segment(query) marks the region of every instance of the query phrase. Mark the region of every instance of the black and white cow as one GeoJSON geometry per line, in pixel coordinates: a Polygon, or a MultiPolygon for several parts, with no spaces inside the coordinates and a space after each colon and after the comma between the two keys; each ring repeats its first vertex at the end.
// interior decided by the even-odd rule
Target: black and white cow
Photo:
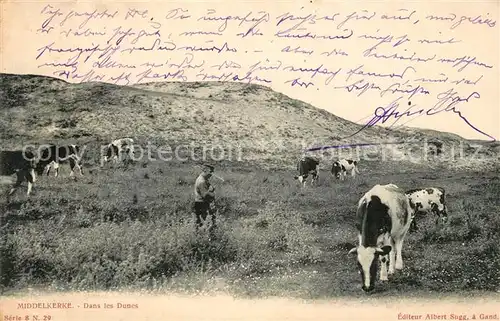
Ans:
{"type": "Polygon", "coordinates": [[[36,180],[35,168],[36,160],[35,153],[28,151],[14,150],[16,151],[0,151],[0,181],[2,185],[13,185],[7,195],[7,200],[10,201],[10,196],[12,196],[25,179],[28,183],[27,195],[29,196],[36,180]],[[15,173],[17,177],[15,183],[12,178],[12,177],[15,173]]]}
{"type": "Polygon", "coordinates": [[[132,159],[133,155],[133,149],[134,139],[126,137],[128,138],[123,138],[114,140],[109,144],[105,148],[104,153],[103,160],[102,164],[112,160],[116,162],[122,153],[127,153],[132,159]]]}
{"type": "Polygon", "coordinates": [[[311,184],[312,185],[319,180],[319,161],[311,157],[307,156],[299,160],[297,165],[297,169],[300,175],[294,177],[294,179],[298,179],[301,184],[305,187],[307,179],[310,173],[312,177],[311,184]]]}
{"type": "Polygon", "coordinates": [[[348,171],[350,171],[353,178],[356,174],[360,174],[357,166],[358,162],[354,160],[346,159],[341,159],[341,160],[334,162],[332,166],[331,173],[336,179],[338,179],[345,180],[348,171]]]}
{"type": "Polygon", "coordinates": [[[37,167],[37,171],[39,175],[43,174],[48,176],[52,167],[55,169],[55,177],[57,177],[59,172],[59,166],[62,164],[69,163],[71,171],[70,173],[70,177],[74,176],[76,168],[79,172],[82,177],[83,175],[83,171],[81,162],[80,147],[74,144],[68,145],[59,146],[52,144],[42,146],[39,151],[37,167]]]}
{"type": "Polygon", "coordinates": [[[426,188],[416,189],[409,190],[405,192],[415,212],[411,227],[410,226],[410,231],[414,231],[419,230],[416,223],[417,215],[420,215],[430,213],[434,213],[436,216],[436,224],[438,224],[440,219],[443,223],[447,221],[448,216],[447,212],[447,208],[445,198],[445,189],[438,187],[434,187],[430,188],[426,188]]]}
{"type": "Polygon", "coordinates": [[[376,185],[363,196],[358,203],[356,228],[358,232],[359,245],[351,249],[348,253],[357,253],[357,259],[359,272],[362,280],[362,289],[366,292],[373,290],[377,273],[379,263],[380,265],[380,280],[384,281],[388,280],[388,275],[393,274],[396,269],[400,271],[403,267],[402,250],[403,242],[411,224],[413,210],[410,205],[409,201],[404,192],[394,184],[376,185]],[[389,261],[389,267],[387,271],[388,256],[390,256],[389,261]]]}

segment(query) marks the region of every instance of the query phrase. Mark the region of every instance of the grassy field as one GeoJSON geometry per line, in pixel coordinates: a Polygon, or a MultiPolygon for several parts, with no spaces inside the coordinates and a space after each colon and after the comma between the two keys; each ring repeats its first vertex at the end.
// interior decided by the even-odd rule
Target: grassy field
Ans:
{"type": "Polygon", "coordinates": [[[403,251],[406,267],[388,283],[380,284],[374,295],[426,295],[443,292],[459,294],[500,291],[500,217],[498,170],[500,144],[466,141],[454,134],[402,127],[391,129],[374,126],[352,135],[363,127],[262,86],[216,82],[198,83],[168,82],[129,87],[98,83],[71,84],[53,78],[30,75],[0,74],[0,149],[18,149],[28,144],[53,143],[75,143],[91,147],[85,160],[85,176],[76,180],[69,179],[67,168],[61,168],[61,177],[38,177],[33,196],[27,199],[21,190],[9,205],[0,202],[0,287],[3,293],[32,288],[55,290],[146,289],[154,291],[221,292],[243,296],[278,296],[315,298],[362,295],[355,257],[348,257],[347,252],[355,243],[354,215],[359,198],[375,184],[394,183],[405,189],[420,187],[444,187],[448,194],[450,220],[447,225],[436,227],[432,216],[421,219],[419,232],[409,235],[403,251]],[[225,179],[223,183],[216,180],[219,221],[216,235],[210,240],[206,231],[195,232],[192,215],[193,185],[199,170],[192,162],[139,162],[101,169],[98,165],[98,146],[117,138],[131,136],[142,146],[147,142],[157,146],[195,145],[193,149],[214,145],[242,152],[245,162],[217,162],[217,173],[225,179]],[[325,163],[325,158],[338,157],[334,150],[316,154],[324,163],[319,187],[301,189],[293,178],[296,159],[306,147],[356,143],[402,142],[406,144],[363,148],[367,155],[386,152],[393,161],[368,161],[361,157],[361,177],[343,182],[333,181],[328,172],[331,161],[325,163]],[[407,163],[394,159],[407,157],[406,153],[428,155],[426,143],[435,140],[443,144],[443,154],[465,154],[460,159],[407,163]],[[477,150],[472,144],[482,146],[475,160],[470,160],[477,150]]]}
{"type": "Polygon", "coordinates": [[[39,177],[32,197],[27,200],[22,189],[10,204],[0,204],[2,216],[0,253],[2,292],[7,293],[28,287],[55,290],[142,289],[156,291],[203,293],[223,292],[240,296],[281,296],[307,298],[327,298],[343,296],[362,296],[355,258],[346,254],[355,241],[354,216],[358,199],[375,184],[394,183],[405,189],[436,186],[444,187],[447,191],[450,220],[447,225],[435,227],[433,217],[424,217],[419,222],[420,230],[408,236],[402,252],[406,267],[385,284],[378,283],[373,295],[421,296],[442,293],[465,295],[469,294],[500,291],[500,206],[499,201],[500,185],[496,172],[454,172],[448,169],[428,169],[423,165],[406,166],[401,163],[363,162],[360,167],[362,175],[344,182],[334,181],[325,168],[321,171],[320,186],[302,189],[293,178],[295,171],[286,169],[266,170],[241,163],[217,164],[217,174],[225,178],[225,183],[212,179],[216,188],[219,211],[219,224],[215,237],[210,241],[207,231],[195,232],[191,210],[193,182],[200,171],[191,162],[139,162],[132,164],[122,164],[101,169],[93,163],[88,166],[84,177],[71,180],[66,167],[62,167],[60,177],[39,177]]]}

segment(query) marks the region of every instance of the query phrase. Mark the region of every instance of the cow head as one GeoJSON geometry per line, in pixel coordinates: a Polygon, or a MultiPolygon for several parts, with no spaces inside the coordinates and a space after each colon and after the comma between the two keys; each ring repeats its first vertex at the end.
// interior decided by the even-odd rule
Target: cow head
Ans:
{"type": "Polygon", "coordinates": [[[299,181],[301,183],[299,184],[304,184],[305,178],[303,175],[297,175],[299,176],[294,176],[294,179],[299,181]]]}
{"type": "Polygon", "coordinates": [[[35,167],[35,171],[38,175],[42,175],[44,170],[46,166],[52,162],[53,158],[53,154],[55,151],[55,145],[49,144],[47,145],[41,145],[38,149],[36,156],[35,167]]]}
{"type": "Polygon", "coordinates": [[[30,150],[25,150],[23,154],[23,158],[26,160],[26,164],[29,170],[35,168],[37,159],[36,160],[36,156],[34,152],[30,150]]]}
{"type": "Polygon", "coordinates": [[[337,162],[335,162],[332,166],[332,171],[331,171],[333,176],[337,179],[341,178],[340,177],[341,171],[341,165],[337,162]]]}
{"type": "Polygon", "coordinates": [[[119,155],[119,149],[116,145],[112,144],[110,144],[102,148],[101,146],[101,157],[102,155],[101,162],[101,166],[105,165],[103,164],[113,159],[113,157],[118,157],[119,155]]]}
{"type": "Polygon", "coordinates": [[[446,205],[442,204],[440,205],[442,206],[435,205],[433,206],[433,210],[435,211],[438,216],[437,221],[437,223],[440,222],[443,224],[445,224],[448,220],[448,216],[446,208],[446,205]],[[440,208],[441,206],[441,210],[440,208]]]}
{"type": "Polygon", "coordinates": [[[379,261],[379,257],[387,255],[391,251],[392,247],[388,245],[381,248],[375,247],[367,247],[361,246],[353,248],[349,251],[349,254],[357,253],[357,264],[362,281],[362,291],[369,292],[373,290],[377,274],[379,261]]]}

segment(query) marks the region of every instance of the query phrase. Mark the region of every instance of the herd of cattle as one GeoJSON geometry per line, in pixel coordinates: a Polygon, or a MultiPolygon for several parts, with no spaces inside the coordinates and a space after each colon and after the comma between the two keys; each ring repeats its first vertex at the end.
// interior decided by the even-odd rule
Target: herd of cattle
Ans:
{"type": "MultiPolygon", "coordinates": [[[[56,177],[58,176],[60,164],[69,164],[71,171],[69,176],[74,176],[77,170],[83,177],[82,155],[80,154],[81,148],[77,145],[58,145],[51,144],[42,146],[37,152],[26,150],[0,151],[0,177],[4,177],[0,180],[2,184],[13,184],[7,195],[7,202],[25,180],[28,184],[27,195],[31,195],[32,187],[36,180],[36,175],[49,175],[51,168],[54,168],[56,177]],[[15,173],[16,179],[14,183],[11,179],[15,173]]],[[[117,162],[119,156],[123,153],[130,155],[133,153],[133,148],[134,140],[131,138],[121,138],[113,141],[106,146],[103,155],[102,164],[111,161],[117,162]]]]}
{"type": "MultiPolygon", "coordinates": [[[[436,225],[441,219],[444,223],[448,217],[445,199],[445,189],[438,187],[421,188],[405,191],[393,184],[376,185],[371,189],[359,200],[357,208],[356,227],[358,231],[359,246],[352,248],[349,253],[357,253],[358,267],[362,280],[362,289],[367,292],[373,290],[377,271],[382,282],[388,280],[388,275],[403,268],[402,249],[404,240],[407,232],[418,229],[416,222],[416,215],[426,213],[433,213],[437,216],[436,225]],[[380,264],[380,271],[376,270],[380,264]]],[[[300,159],[297,166],[298,174],[295,178],[305,187],[308,176],[311,175],[311,186],[319,180],[319,160],[307,156],[300,159]]],[[[331,168],[331,175],[337,179],[345,180],[349,171],[353,177],[359,174],[357,161],[344,159],[334,162],[331,168]]]]}
{"type": "MultiPolygon", "coordinates": [[[[444,189],[436,187],[404,191],[393,184],[375,186],[360,199],[357,209],[357,221],[356,226],[359,233],[359,245],[348,252],[357,254],[358,266],[362,279],[362,290],[371,291],[374,287],[377,270],[380,264],[380,280],[387,280],[388,274],[394,273],[395,269],[403,269],[403,263],[401,251],[406,232],[417,229],[415,216],[420,213],[434,213],[438,220],[446,221],[447,215],[444,189]]],[[[55,176],[58,175],[59,164],[68,163],[71,169],[70,177],[78,170],[83,175],[80,152],[80,148],[76,145],[59,146],[55,145],[47,145],[37,153],[24,150],[0,151],[0,177],[8,177],[1,182],[9,182],[14,184],[7,194],[7,201],[23,182],[28,181],[28,197],[36,180],[36,175],[49,174],[51,168],[55,168],[55,176]],[[16,181],[9,180],[15,173],[17,177],[16,181]]],[[[310,174],[312,178],[311,185],[319,180],[319,161],[311,157],[304,157],[299,160],[297,168],[299,174],[295,177],[304,187],[310,174]]],[[[106,146],[101,164],[112,160],[116,161],[121,153],[133,154],[133,138],[121,138],[113,141],[106,146]]],[[[349,171],[353,177],[359,174],[358,161],[342,159],[333,163],[331,170],[332,176],[337,179],[345,180],[349,171]]]]}

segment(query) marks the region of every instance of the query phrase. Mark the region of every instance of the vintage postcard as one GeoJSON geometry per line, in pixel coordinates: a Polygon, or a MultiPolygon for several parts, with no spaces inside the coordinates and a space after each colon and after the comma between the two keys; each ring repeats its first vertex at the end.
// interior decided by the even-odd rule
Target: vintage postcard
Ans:
{"type": "Polygon", "coordinates": [[[89,320],[122,321],[204,320],[500,320],[500,189],[499,2],[495,1],[239,1],[39,1],[1,0],[0,13],[0,321],[58,321],[89,320]]]}

